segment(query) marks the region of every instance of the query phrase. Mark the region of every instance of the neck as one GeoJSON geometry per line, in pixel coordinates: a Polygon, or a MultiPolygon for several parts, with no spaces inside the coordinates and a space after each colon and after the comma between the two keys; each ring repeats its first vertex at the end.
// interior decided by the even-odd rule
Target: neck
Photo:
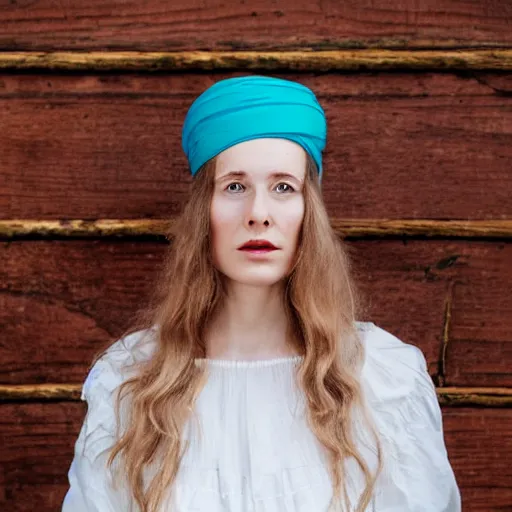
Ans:
{"type": "Polygon", "coordinates": [[[221,309],[214,314],[205,334],[206,357],[214,359],[241,359],[246,360],[265,359],[298,355],[288,334],[288,324],[283,301],[284,292],[282,283],[271,286],[252,286],[231,282],[221,309]]]}

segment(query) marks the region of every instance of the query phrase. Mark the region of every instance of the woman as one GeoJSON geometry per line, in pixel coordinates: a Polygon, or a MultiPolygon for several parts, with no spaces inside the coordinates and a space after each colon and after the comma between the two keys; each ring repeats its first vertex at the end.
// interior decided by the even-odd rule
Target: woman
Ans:
{"type": "Polygon", "coordinates": [[[363,304],[351,276],[348,250],[332,230],[321,195],[322,155],[326,140],[326,118],[313,92],[299,83],[270,77],[250,76],[218,81],[195,100],[185,119],[182,142],[194,179],[191,197],[175,228],[175,235],[149,307],[141,312],[138,322],[96,360],[86,380],[81,397],[89,404],[68,476],[70,485],[62,511],[288,512],[367,511],[460,512],[460,495],[444,444],[441,413],[423,353],[371,322],[356,321],[363,304]]]}

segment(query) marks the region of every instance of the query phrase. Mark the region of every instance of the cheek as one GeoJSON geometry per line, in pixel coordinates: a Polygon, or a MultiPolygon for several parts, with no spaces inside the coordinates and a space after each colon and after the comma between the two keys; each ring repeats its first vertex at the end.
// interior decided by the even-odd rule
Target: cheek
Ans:
{"type": "Polygon", "coordinates": [[[282,217],[283,221],[282,226],[286,234],[290,238],[297,238],[301,228],[303,220],[304,214],[304,207],[298,207],[295,209],[290,209],[286,212],[284,212],[282,217]]]}
{"type": "Polygon", "coordinates": [[[211,218],[212,222],[212,226],[216,226],[216,229],[223,228],[227,228],[235,224],[237,217],[234,211],[227,208],[220,208],[212,212],[211,218]]]}
{"type": "Polygon", "coordinates": [[[231,240],[239,222],[239,218],[234,208],[222,204],[218,201],[213,201],[210,210],[210,220],[213,243],[216,244],[223,244],[223,242],[231,240]]]}

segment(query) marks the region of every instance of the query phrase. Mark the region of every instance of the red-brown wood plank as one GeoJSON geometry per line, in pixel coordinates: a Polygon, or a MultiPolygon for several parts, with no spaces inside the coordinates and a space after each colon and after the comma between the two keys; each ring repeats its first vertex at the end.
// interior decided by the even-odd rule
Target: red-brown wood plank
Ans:
{"type": "MultiPolygon", "coordinates": [[[[489,74],[461,77],[451,74],[379,74],[278,75],[299,80],[314,89],[326,111],[329,125],[323,184],[325,201],[331,216],[360,218],[505,219],[512,215],[510,162],[512,158],[512,97],[502,93],[512,90],[512,74],[505,77],[489,74]]],[[[122,218],[165,217],[177,214],[184,204],[191,179],[181,147],[181,130],[186,111],[195,97],[217,79],[232,75],[107,75],[94,76],[6,75],[0,78],[0,151],[2,158],[0,218],[122,218]]]]}
{"type": "Polygon", "coordinates": [[[434,45],[441,46],[512,45],[512,34],[510,27],[512,8],[510,4],[502,1],[466,2],[462,0],[447,0],[419,3],[412,0],[398,3],[348,2],[325,0],[321,2],[261,0],[257,2],[207,0],[203,1],[178,1],[150,0],[143,2],[115,0],[107,3],[100,0],[70,0],[63,3],[46,0],[35,2],[19,0],[2,5],[0,28],[0,50],[93,49],[168,50],[221,49],[343,48],[376,45],[402,48],[434,45]]]}
{"type": "Polygon", "coordinates": [[[68,487],[67,474],[73,455],[73,448],[87,408],[83,402],[61,402],[59,403],[0,404],[0,500],[0,509],[16,512],[27,512],[35,510],[39,512],[54,512],[60,509],[66,491],[68,487]]]}
{"type": "Polygon", "coordinates": [[[512,298],[509,292],[512,287],[512,244],[503,242],[453,241],[411,241],[368,240],[355,242],[357,271],[365,283],[365,289],[372,305],[372,315],[376,322],[388,326],[400,337],[422,347],[426,352],[431,374],[444,373],[445,385],[474,386],[512,386],[512,329],[512,298]],[[444,368],[439,367],[443,340],[443,325],[448,324],[446,357],[444,368]]]}
{"type": "MultiPolygon", "coordinates": [[[[472,247],[472,257],[463,274],[456,277],[453,281],[451,316],[449,323],[446,375],[446,385],[463,385],[468,382],[485,386],[512,386],[512,333],[511,329],[512,309],[512,244],[500,243],[491,246],[485,243],[474,243],[472,247]]],[[[467,260],[463,253],[459,264],[464,264],[467,260]]]]}
{"type": "MultiPolygon", "coordinates": [[[[42,512],[58,510],[68,486],[67,474],[73,455],[73,447],[85,414],[85,408],[83,403],[62,402],[58,403],[0,404],[0,443],[3,447],[0,453],[0,508],[15,512],[37,510],[42,512]]],[[[508,461],[512,455],[512,409],[501,409],[443,408],[445,436],[449,457],[461,490],[465,512],[488,512],[509,510],[512,506],[512,491],[510,485],[512,469],[508,461]]]]}
{"type": "Polygon", "coordinates": [[[127,327],[133,314],[143,303],[150,285],[162,260],[164,245],[156,243],[83,241],[79,242],[56,242],[5,244],[2,253],[3,266],[0,273],[3,292],[0,296],[0,324],[4,325],[0,339],[1,383],[78,382],[82,380],[93,355],[127,327]]]}
{"type": "MultiPolygon", "coordinates": [[[[0,383],[9,384],[56,382],[81,382],[94,353],[128,327],[134,311],[142,305],[160,265],[166,245],[158,243],[99,241],[29,241],[5,243],[1,245],[0,290],[0,323],[4,326],[0,340],[0,383]]],[[[446,368],[446,382],[463,386],[512,386],[510,370],[512,363],[512,300],[509,293],[512,286],[512,245],[498,242],[418,240],[356,240],[348,242],[352,251],[355,275],[368,300],[367,319],[387,329],[405,341],[420,346],[426,355],[431,375],[436,376],[439,370],[447,301],[451,312],[446,368]],[[486,322],[485,332],[471,330],[475,323],[486,322]]]]}
{"type": "Polygon", "coordinates": [[[446,443],[450,460],[461,491],[464,512],[487,512],[512,510],[512,469],[509,462],[512,456],[512,409],[491,409],[451,408],[445,407],[443,411],[443,420],[446,443]]]}

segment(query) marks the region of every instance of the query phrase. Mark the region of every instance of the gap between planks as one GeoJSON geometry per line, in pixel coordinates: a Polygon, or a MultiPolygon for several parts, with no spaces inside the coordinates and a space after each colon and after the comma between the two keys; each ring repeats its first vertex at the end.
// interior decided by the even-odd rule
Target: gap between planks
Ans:
{"type": "MultiPolygon", "coordinates": [[[[512,407],[512,388],[461,387],[436,388],[436,390],[440,405],[453,406],[475,406],[473,405],[492,407],[512,407]]],[[[81,396],[82,384],[40,384],[38,385],[0,385],[0,402],[19,401],[79,401],[81,396]]]]}
{"type": "MultiPolygon", "coordinates": [[[[0,221],[0,238],[5,240],[34,237],[39,238],[67,237],[78,238],[129,237],[143,236],[172,238],[175,220],[155,219],[112,219],[86,220],[80,219],[60,220],[8,219],[0,221]]],[[[507,239],[512,238],[512,220],[465,220],[387,219],[336,219],[331,219],[331,224],[335,232],[341,237],[406,236],[475,238],[492,238],[507,239]]]]}
{"type": "Polygon", "coordinates": [[[398,69],[411,70],[512,70],[512,49],[504,48],[481,49],[409,50],[379,49],[338,50],[316,50],[310,49],[291,51],[194,51],[160,52],[138,51],[42,52],[32,51],[0,53],[0,69],[15,69],[113,71],[220,70],[281,70],[325,72],[343,70],[357,71],[398,69]]]}

